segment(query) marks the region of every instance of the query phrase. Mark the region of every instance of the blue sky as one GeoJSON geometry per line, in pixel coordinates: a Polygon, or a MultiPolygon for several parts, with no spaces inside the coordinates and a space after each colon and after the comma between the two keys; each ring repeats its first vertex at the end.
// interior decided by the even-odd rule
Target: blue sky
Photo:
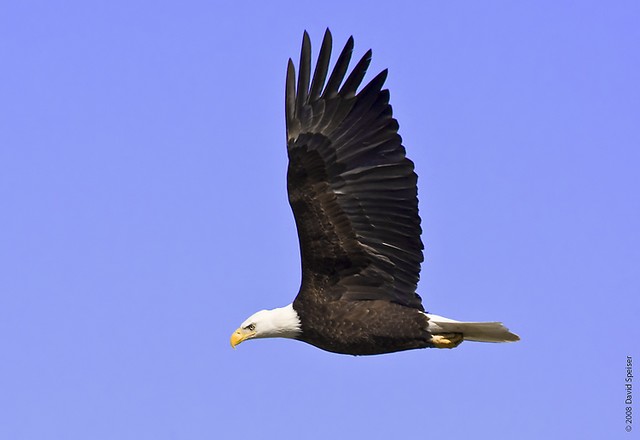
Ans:
{"type": "Polygon", "coordinates": [[[640,7],[637,2],[352,2],[279,2],[269,5],[256,2],[24,2],[0,6],[0,391],[0,439],[138,439],[515,438],[632,438],[624,432],[624,368],[627,355],[638,358],[640,271],[640,51],[640,7]],[[456,350],[425,350],[362,358],[330,354],[298,342],[283,340],[251,341],[231,350],[228,336],[251,312],[288,304],[298,290],[300,275],[297,239],[285,188],[284,79],[287,58],[298,56],[303,29],[308,29],[316,51],[326,26],[332,30],[336,49],[353,34],[357,56],[373,48],[371,75],[389,67],[387,86],[409,157],[416,163],[426,256],[419,290],[429,311],[462,320],[501,320],[523,338],[518,344],[464,344],[456,350]]]}

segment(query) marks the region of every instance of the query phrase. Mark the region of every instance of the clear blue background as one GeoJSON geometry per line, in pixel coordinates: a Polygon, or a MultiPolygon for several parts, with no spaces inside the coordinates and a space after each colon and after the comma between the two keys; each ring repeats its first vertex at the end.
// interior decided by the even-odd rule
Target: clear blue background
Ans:
{"type": "MultiPolygon", "coordinates": [[[[599,439],[636,437],[624,432],[624,368],[628,354],[639,364],[640,219],[640,6],[636,1],[461,2],[302,2],[27,1],[2,3],[0,19],[0,439],[301,439],[354,438],[599,439]],[[303,30],[308,29],[316,50],[327,25],[338,49],[354,34],[357,57],[372,47],[374,55],[370,76],[388,66],[392,105],[409,155],[416,163],[426,256],[419,290],[429,311],[464,320],[502,320],[523,338],[518,344],[464,344],[456,350],[426,350],[359,358],[332,354],[289,340],[251,341],[232,351],[228,335],[255,310],[287,305],[296,294],[300,277],[297,237],[285,190],[284,79],[287,58],[297,59],[303,30]]],[[[635,405],[636,431],[640,431],[640,405],[635,405]]]]}

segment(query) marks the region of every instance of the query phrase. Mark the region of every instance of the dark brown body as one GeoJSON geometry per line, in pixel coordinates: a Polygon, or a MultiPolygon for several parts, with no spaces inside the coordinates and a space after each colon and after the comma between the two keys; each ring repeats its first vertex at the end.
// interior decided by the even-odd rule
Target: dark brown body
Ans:
{"type": "Polygon", "coordinates": [[[375,355],[413,349],[432,347],[431,336],[428,330],[428,317],[417,309],[381,300],[364,300],[360,301],[342,300],[319,303],[296,300],[293,305],[300,318],[302,325],[302,334],[298,339],[327,351],[343,354],[362,355],[375,355]]]}

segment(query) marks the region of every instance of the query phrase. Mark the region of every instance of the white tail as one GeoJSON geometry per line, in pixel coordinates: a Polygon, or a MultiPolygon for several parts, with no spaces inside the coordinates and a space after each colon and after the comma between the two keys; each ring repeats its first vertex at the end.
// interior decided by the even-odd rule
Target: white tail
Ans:
{"type": "Polygon", "coordinates": [[[500,322],[463,322],[457,321],[437,315],[431,314],[426,314],[429,319],[429,329],[432,334],[462,333],[464,340],[484,342],[512,342],[520,340],[519,336],[511,332],[500,322]]]}

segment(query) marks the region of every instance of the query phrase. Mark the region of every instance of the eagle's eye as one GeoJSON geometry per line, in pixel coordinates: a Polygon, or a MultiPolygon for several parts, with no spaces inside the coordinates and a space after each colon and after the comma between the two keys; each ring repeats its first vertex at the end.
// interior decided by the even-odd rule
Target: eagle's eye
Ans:
{"type": "Polygon", "coordinates": [[[256,327],[254,323],[250,324],[246,327],[244,327],[250,331],[254,331],[256,327]]]}

